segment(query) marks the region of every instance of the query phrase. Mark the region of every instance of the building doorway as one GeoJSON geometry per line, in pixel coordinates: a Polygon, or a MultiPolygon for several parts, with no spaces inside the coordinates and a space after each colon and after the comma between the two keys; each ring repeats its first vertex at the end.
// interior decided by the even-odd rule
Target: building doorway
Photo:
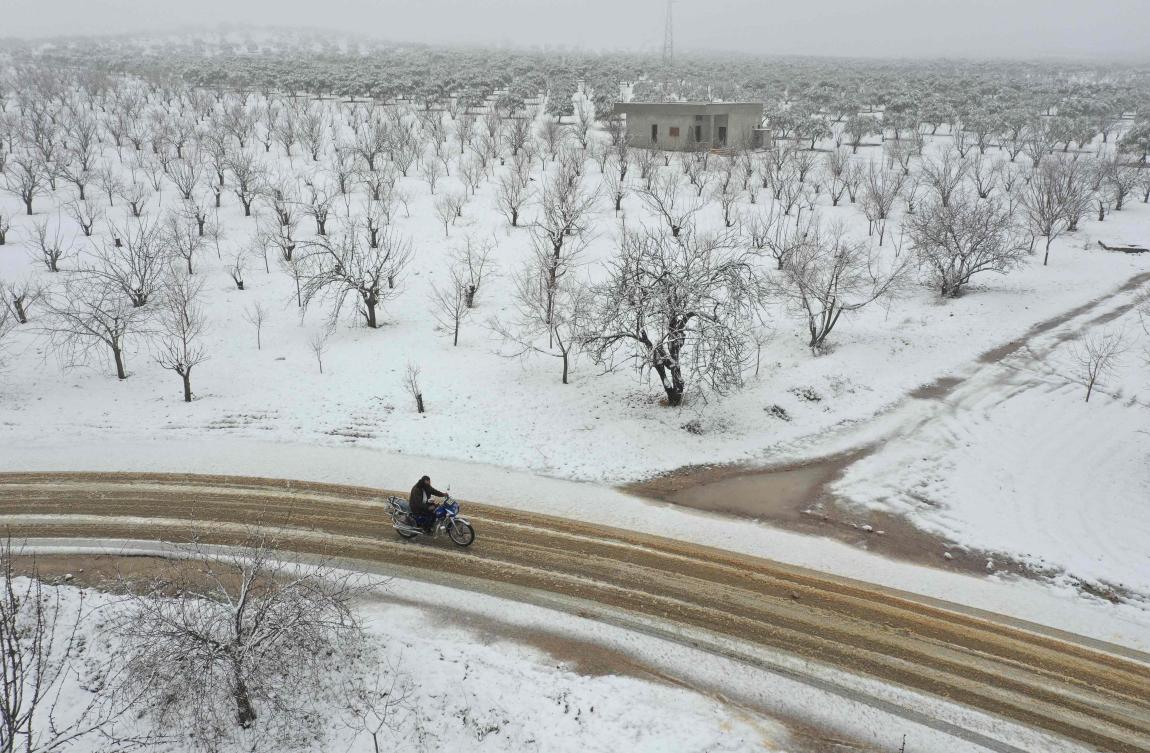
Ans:
{"type": "Polygon", "coordinates": [[[727,126],[717,126],[717,133],[716,146],[725,147],[727,143],[727,126]]]}

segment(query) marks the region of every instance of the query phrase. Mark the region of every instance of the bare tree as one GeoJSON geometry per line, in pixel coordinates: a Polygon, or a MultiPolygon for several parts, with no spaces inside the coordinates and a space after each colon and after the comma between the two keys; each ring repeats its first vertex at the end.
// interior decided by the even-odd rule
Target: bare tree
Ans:
{"type": "Polygon", "coordinates": [[[568,384],[571,365],[576,355],[583,346],[583,338],[591,308],[591,291],[586,285],[562,275],[554,285],[551,280],[550,258],[535,256],[515,278],[515,301],[517,316],[511,324],[496,320],[491,321],[492,329],[515,348],[510,355],[519,356],[532,352],[559,358],[561,362],[561,383],[568,384]]]}
{"type": "Polygon", "coordinates": [[[242,249],[236,252],[231,263],[227,266],[226,270],[236,286],[237,290],[243,291],[245,288],[246,252],[242,249]]]}
{"type": "Polygon", "coordinates": [[[68,366],[83,364],[99,349],[106,348],[111,352],[118,378],[122,380],[128,376],[125,366],[125,344],[129,335],[141,333],[146,322],[146,310],[131,304],[118,286],[105,279],[88,276],[79,276],[66,281],[60,289],[45,299],[48,315],[44,329],[57,353],[68,366]]]}
{"type": "Polygon", "coordinates": [[[241,547],[220,553],[198,544],[187,546],[192,568],[174,561],[148,582],[124,586],[122,607],[109,617],[109,632],[119,638],[115,658],[126,671],[125,685],[149,700],[142,715],[157,728],[170,731],[194,749],[211,753],[240,748],[250,751],[306,750],[322,739],[329,720],[321,704],[340,688],[341,677],[368,646],[352,606],[365,589],[355,575],[326,566],[293,563],[277,558],[274,540],[252,535],[241,547]]]}
{"type": "Polygon", "coordinates": [[[60,224],[56,223],[52,231],[49,231],[49,221],[34,222],[34,235],[32,239],[33,255],[43,263],[49,272],[60,272],[60,262],[76,254],[72,241],[64,238],[61,231],[60,224]]]}
{"type": "Polygon", "coordinates": [[[872,234],[878,228],[880,247],[884,243],[886,223],[905,184],[905,177],[901,172],[884,170],[872,162],[867,173],[862,204],[863,211],[868,220],[868,233],[872,234]]]}
{"type": "Polygon", "coordinates": [[[266,172],[262,164],[251,154],[242,150],[230,157],[227,162],[227,169],[231,171],[234,178],[233,191],[243,206],[245,216],[250,217],[252,204],[265,188],[266,172]]]}
{"type": "Polygon", "coordinates": [[[1121,333],[1106,332],[1104,333],[1089,333],[1079,338],[1070,351],[1075,364],[1075,379],[1086,387],[1085,402],[1089,402],[1093,391],[1100,381],[1112,374],[1122,354],[1127,347],[1121,333]]]}
{"type": "Polygon", "coordinates": [[[594,309],[584,339],[594,359],[608,369],[630,360],[643,371],[652,370],[657,374],[669,405],[680,406],[689,383],[698,380],[720,394],[740,385],[748,357],[751,325],[756,316],[764,290],[757,259],[730,234],[704,235],[688,232],[675,236],[666,230],[623,230],[618,256],[609,263],[606,280],[595,288],[594,309]]]}
{"type": "Polygon", "coordinates": [[[677,175],[672,172],[661,172],[654,180],[648,188],[639,189],[638,194],[651,211],[666,223],[673,237],[678,237],[681,232],[692,229],[694,215],[705,205],[695,197],[684,199],[681,194],[677,175]]]}
{"type": "Polygon", "coordinates": [[[436,187],[440,179],[444,174],[444,170],[440,162],[435,159],[430,155],[425,155],[420,164],[420,174],[426,182],[429,188],[429,192],[434,196],[436,187]]]}
{"type": "Polygon", "coordinates": [[[382,234],[377,248],[372,248],[364,242],[354,227],[336,236],[318,238],[307,243],[303,260],[302,297],[304,309],[323,298],[331,303],[331,321],[336,320],[349,295],[358,299],[359,311],[369,328],[378,328],[377,308],[396,294],[395,281],[411,258],[411,242],[392,230],[382,234]]]}
{"type": "Polygon", "coordinates": [[[1068,227],[1070,221],[1068,207],[1070,199],[1067,189],[1068,185],[1066,177],[1062,175],[1057,161],[1047,161],[1042,163],[1023,190],[1021,196],[1021,203],[1024,209],[1026,218],[1032,233],[1045,237],[1046,241],[1043,265],[1048,263],[1051,243],[1068,227]]]}
{"type": "Polygon", "coordinates": [[[264,306],[258,302],[254,302],[247,307],[244,312],[244,320],[254,326],[257,336],[257,349],[262,351],[262,329],[268,318],[268,312],[264,306]]]}
{"type": "Polygon", "coordinates": [[[922,165],[922,174],[923,182],[935,191],[943,207],[948,206],[951,198],[961,186],[970,168],[970,164],[958,157],[953,150],[944,150],[938,159],[924,159],[922,165]]]}
{"type": "Polygon", "coordinates": [[[137,223],[128,223],[121,228],[109,222],[109,233],[113,238],[112,242],[105,241],[96,248],[95,259],[96,265],[83,269],[88,275],[97,277],[122,291],[137,308],[147,304],[153,294],[159,289],[171,258],[163,241],[160,226],[145,220],[137,223]]]}
{"type": "Polygon", "coordinates": [[[33,215],[33,202],[36,196],[44,194],[49,185],[50,175],[47,166],[40,157],[30,154],[19,154],[8,158],[4,175],[6,189],[11,193],[19,197],[24,204],[27,216],[33,215]]]}
{"type": "Polygon", "coordinates": [[[530,179],[519,171],[510,168],[499,178],[496,202],[499,210],[513,227],[518,227],[521,210],[531,197],[530,179]]]}
{"type": "Polygon", "coordinates": [[[307,181],[307,186],[309,190],[309,198],[304,207],[304,212],[314,220],[316,227],[316,233],[320,236],[327,236],[327,230],[326,226],[336,194],[328,186],[311,181],[307,181]]]}
{"type": "Polygon", "coordinates": [[[122,186],[119,195],[124,200],[128,207],[132,217],[140,218],[143,214],[150,196],[149,190],[147,186],[137,181],[132,182],[122,186]]]}
{"type": "Polygon", "coordinates": [[[191,383],[192,370],[208,358],[200,340],[206,323],[199,301],[203,285],[203,281],[192,277],[188,274],[173,273],[166,283],[158,318],[159,335],[156,361],[161,367],[177,374],[182,380],[184,402],[191,402],[193,398],[191,383]]]}
{"type": "Polygon", "coordinates": [[[470,315],[470,310],[467,304],[467,295],[466,284],[463,278],[462,270],[457,266],[453,266],[449,272],[449,279],[444,288],[432,284],[432,308],[433,314],[440,327],[452,337],[453,346],[457,346],[462,323],[470,315]]]}
{"type": "Polygon", "coordinates": [[[69,215],[80,227],[84,237],[91,237],[95,225],[104,215],[102,208],[94,201],[86,199],[71,201],[65,205],[69,215]]]}
{"type": "Polygon", "coordinates": [[[0,210],[0,246],[6,245],[7,240],[7,234],[10,229],[10,217],[0,210]]]}
{"type": "Polygon", "coordinates": [[[455,250],[454,257],[454,264],[458,271],[463,285],[464,299],[466,306],[470,309],[475,307],[478,294],[484,281],[491,273],[493,264],[491,257],[496,245],[494,240],[480,240],[467,236],[463,245],[455,250]]]}
{"type": "Polygon", "coordinates": [[[929,202],[918,213],[905,217],[903,224],[921,266],[925,269],[929,283],[945,297],[957,297],[974,275],[983,272],[1007,273],[1026,257],[1028,246],[1017,235],[1010,215],[1002,205],[992,199],[976,200],[959,194],[945,207],[939,198],[929,202]]]}
{"type": "Polygon", "coordinates": [[[0,683],[0,753],[49,753],[78,746],[82,749],[124,751],[143,745],[144,739],[117,737],[116,722],[130,709],[138,697],[111,689],[118,680],[117,667],[94,656],[85,627],[93,621],[82,590],[77,591],[78,604],[70,608],[57,587],[45,586],[32,559],[30,577],[18,577],[11,542],[7,539],[0,540],[0,651],[3,655],[0,683]]]}
{"type": "Polygon", "coordinates": [[[330,328],[325,327],[310,338],[309,345],[317,361],[319,371],[320,375],[324,373],[323,356],[327,350],[329,338],[332,333],[330,328]]]}
{"type": "Polygon", "coordinates": [[[194,273],[194,264],[195,258],[203,245],[203,237],[199,234],[196,224],[183,213],[176,211],[169,211],[165,218],[159,242],[165,245],[170,255],[182,259],[189,275],[194,273]]]}
{"type": "Polygon", "coordinates": [[[0,285],[0,292],[4,297],[4,310],[10,311],[15,324],[26,324],[29,320],[29,312],[32,306],[44,296],[44,290],[32,277],[19,281],[12,281],[0,285]]]}
{"type": "Polygon", "coordinates": [[[425,405],[423,393],[419,378],[420,376],[420,368],[412,362],[408,362],[405,370],[404,383],[404,388],[415,402],[417,413],[421,414],[425,412],[425,405]]]}
{"type": "Polygon", "coordinates": [[[841,226],[827,228],[816,225],[808,238],[789,254],[783,267],[784,273],[781,288],[791,303],[803,311],[807,320],[809,335],[808,346],[817,353],[825,349],[827,339],[844,313],[857,311],[890,293],[904,277],[909,263],[898,248],[892,256],[885,259],[866,242],[849,239],[841,226]]]}

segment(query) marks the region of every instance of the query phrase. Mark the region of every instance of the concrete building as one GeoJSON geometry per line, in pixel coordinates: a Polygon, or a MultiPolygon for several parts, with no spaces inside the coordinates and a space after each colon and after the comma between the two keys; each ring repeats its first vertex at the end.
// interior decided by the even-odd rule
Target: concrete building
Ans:
{"type": "Polygon", "coordinates": [[[764,107],[761,103],[622,102],[615,104],[614,113],[626,118],[628,144],[635,147],[674,150],[684,150],[702,147],[718,148],[733,147],[759,148],[762,144],[763,134],[761,127],[764,107]]]}

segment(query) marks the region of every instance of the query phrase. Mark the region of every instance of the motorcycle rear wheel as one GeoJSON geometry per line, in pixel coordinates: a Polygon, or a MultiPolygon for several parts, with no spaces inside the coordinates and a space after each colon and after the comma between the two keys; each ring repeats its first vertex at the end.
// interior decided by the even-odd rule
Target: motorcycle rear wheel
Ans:
{"type": "Polygon", "coordinates": [[[447,532],[451,540],[457,545],[463,547],[469,546],[475,540],[475,534],[471,525],[461,521],[451,520],[447,526],[447,532]]]}

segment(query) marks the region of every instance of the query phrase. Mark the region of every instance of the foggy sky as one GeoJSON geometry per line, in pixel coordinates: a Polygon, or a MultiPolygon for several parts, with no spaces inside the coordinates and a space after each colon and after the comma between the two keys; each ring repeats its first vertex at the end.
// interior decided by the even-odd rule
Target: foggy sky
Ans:
{"type": "MultiPolygon", "coordinates": [[[[1048,57],[1150,59],[1150,0],[793,0],[675,0],[675,45],[678,50],[729,50],[753,53],[870,56],[1048,57]]],[[[352,31],[394,41],[523,46],[563,45],[587,48],[659,51],[662,43],[665,0],[0,0],[0,36],[42,36],[168,30],[178,27],[228,24],[293,26],[352,31]]]]}

